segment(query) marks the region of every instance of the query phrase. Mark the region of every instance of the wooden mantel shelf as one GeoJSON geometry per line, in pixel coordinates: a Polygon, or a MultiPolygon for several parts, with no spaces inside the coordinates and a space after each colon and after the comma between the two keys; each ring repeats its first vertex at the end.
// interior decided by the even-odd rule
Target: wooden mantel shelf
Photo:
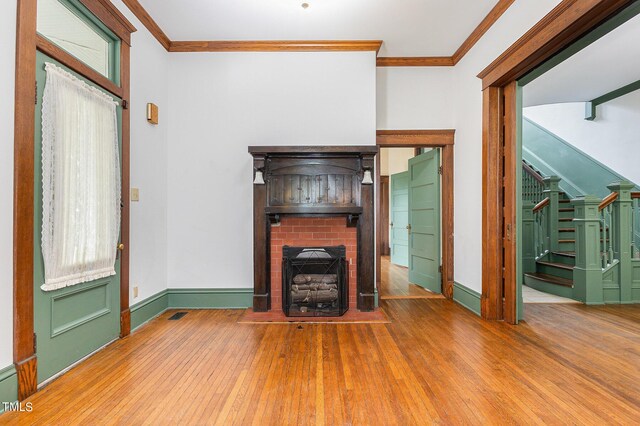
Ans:
{"type": "Polygon", "coordinates": [[[325,215],[333,214],[338,215],[361,215],[364,208],[355,206],[351,207],[312,206],[271,206],[269,207],[265,207],[265,213],[269,215],[276,214],[314,215],[318,214],[325,215]]]}
{"type": "Polygon", "coordinates": [[[248,151],[253,155],[294,155],[299,154],[307,156],[315,154],[325,155],[328,154],[376,154],[378,150],[377,146],[373,145],[367,145],[355,146],[351,145],[347,146],[332,146],[324,145],[322,146],[249,146],[248,151]]]}

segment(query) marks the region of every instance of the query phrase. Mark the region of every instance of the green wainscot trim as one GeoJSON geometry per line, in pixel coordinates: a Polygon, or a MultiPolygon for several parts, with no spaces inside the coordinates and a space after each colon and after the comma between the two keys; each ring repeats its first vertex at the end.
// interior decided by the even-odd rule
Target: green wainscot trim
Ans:
{"type": "Polygon", "coordinates": [[[252,306],[253,298],[253,289],[249,288],[241,289],[168,289],[168,307],[172,309],[174,308],[187,309],[230,309],[247,308],[252,306]]]}
{"type": "Polygon", "coordinates": [[[378,308],[379,306],[379,296],[377,288],[375,288],[374,291],[374,304],[375,308],[378,308]]]}
{"type": "Polygon", "coordinates": [[[3,402],[13,402],[17,401],[18,389],[17,372],[16,374],[15,366],[11,365],[7,367],[0,370],[0,413],[4,412],[4,406],[3,402]]]}
{"type": "Polygon", "coordinates": [[[479,316],[481,315],[481,295],[475,291],[464,286],[464,285],[454,282],[454,290],[453,299],[458,303],[464,307],[468,309],[474,313],[479,316]]]}
{"type": "Polygon", "coordinates": [[[135,304],[130,307],[131,319],[131,329],[134,330],[162,313],[168,309],[168,295],[166,289],[160,292],[135,304]]]}

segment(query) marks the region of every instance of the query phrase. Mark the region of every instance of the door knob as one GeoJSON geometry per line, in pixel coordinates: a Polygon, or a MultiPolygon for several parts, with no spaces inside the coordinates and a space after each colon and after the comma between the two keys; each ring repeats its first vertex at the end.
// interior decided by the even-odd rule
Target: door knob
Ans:
{"type": "Polygon", "coordinates": [[[121,243],[117,246],[118,250],[123,251],[125,247],[126,246],[122,243],[121,243]]]}
{"type": "Polygon", "coordinates": [[[411,228],[412,230],[411,224],[409,224],[406,226],[406,230],[407,228],[409,235],[411,232],[411,228]]]}
{"type": "Polygon", "coordinates": [[[390,224],[390,227],[393,227],[394,225],[392,221],[390,224]]]}

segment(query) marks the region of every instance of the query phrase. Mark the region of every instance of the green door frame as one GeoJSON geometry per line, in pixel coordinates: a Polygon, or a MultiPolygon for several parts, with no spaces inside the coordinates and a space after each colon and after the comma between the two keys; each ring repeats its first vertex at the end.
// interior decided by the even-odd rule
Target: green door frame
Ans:
{"type": "MultiPolygon", "coordinates": [[[[34,92],[36,50],[40,50],[123,100],[127,106],[130,98],[130,55],[131,35],[136,29],[112,3],[99,0],[80,0],[84,6],[120,39],[120,85],[116,84],[37,34],[36,30],[37,14],[37,0],[18,0],[17,7],[14,148],[14,227],[13,292],[14,296],[13,355],[18,381],[18,399],[22,401],[37,391],[37,358],[35,350],[34,327],[33,257],[34,239],[34,118],[35,111],[34,92]]],[[[121,231],[121,240],[125,247],[121,254],[120,327],[121,338],[130,333],[129,292],[129,179],[130,111],[127,107],[122,110],[122,175],[123,201],[121,231]]]]}

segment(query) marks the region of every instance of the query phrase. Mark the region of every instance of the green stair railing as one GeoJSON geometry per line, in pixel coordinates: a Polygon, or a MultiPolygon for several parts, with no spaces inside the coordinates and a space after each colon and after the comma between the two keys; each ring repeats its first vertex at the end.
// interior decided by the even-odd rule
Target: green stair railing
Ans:
{"type": "Polygon", "coordinates": [[[576,264],[574,270],[575,298],[589,304],[614,303],[638,303],[638,296],[634,295],[633,260],[638,254],[637,243],[639,202],[640,194],[630,192],[636,187],[632,182],[623,181],[606,186],[612,192],[603,199],[591,196],[587,196],[572,200],[576,210],[576,216],[574,220],[576,232],[576,264]]]}
{"type": "Polygon", "coordinates": [[[524,202],[531,202],[535,204],[539,202],[544,198],[543,193],[545,188],[544,183],[543,176],[524,160],[522,161],[522,198],[524,202]]]}

